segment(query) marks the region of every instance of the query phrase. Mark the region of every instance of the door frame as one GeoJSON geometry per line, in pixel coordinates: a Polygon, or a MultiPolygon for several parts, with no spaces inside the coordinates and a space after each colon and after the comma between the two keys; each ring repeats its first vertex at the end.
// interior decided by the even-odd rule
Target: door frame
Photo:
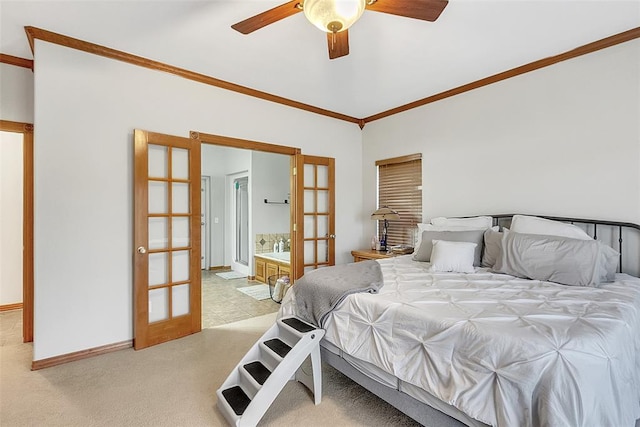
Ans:
{"type": "MultiPolygon", "coordinates": [[[[301,154],[301,149],[296,147],[292,147],[230,137],[219,135],[205,133],[197,131],[190,131],[190,139],[199,140],[201,144],[206,144],[257,151],[267,152],[277,154],[281,154],[290,156],[290,168],[293,171],[296,166],[296,156],[301,154]]],[[[292,172],[290,176],[291,203],[290,212],[290,222],[291,247],[290,251],[292,258],[290,262],[292,269],[295,264],[296,245],[294,236],[296,232],[296,214],[295,210],[297,205],[295,198],[296,178],[292,172]]],[[[292,277],[297,277],[294,272],[292,270],[292,277]]]]}
{"type": "Polygon", "coordinates": [[[34,304],[34,165],[33,124],[28,123],[0,120],[0,131],[19,133],[23,134],[23,300],[22,304],[23,316],[23,342],[33,342],[34,304]]]}

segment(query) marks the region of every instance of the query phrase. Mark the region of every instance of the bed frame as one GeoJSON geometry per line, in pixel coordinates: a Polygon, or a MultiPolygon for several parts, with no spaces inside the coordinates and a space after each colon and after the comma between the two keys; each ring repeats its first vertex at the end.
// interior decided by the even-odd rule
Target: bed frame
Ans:
{"type": "MultiPolygon", "coordinates": [[[[360,371],[347,361],[341,354],[337,354],[321,344],[322,360],[380,398],[423,425],[433,427],[448,427],[485,426],[487,425],[471,418],[457,409],[435,398],[431,406],[416,399],[400,390],[399,379],[397,387],[393,388],[383,384],[371,378],[360,371]]],[[[539,215],[534,215],[542,218],[569,223],[579,226],[595,239],[599,239],[620,252],[619,272],[640,276],[640,225],[634,223],[539,215]]],[[[503,227],[508,227],[514,214],[499,214],[497,215],[486,215],[494,217],[494,224],[503,227]]],[[[640,418],[636,423],[636,427],[640,427],[640,418]]]]}

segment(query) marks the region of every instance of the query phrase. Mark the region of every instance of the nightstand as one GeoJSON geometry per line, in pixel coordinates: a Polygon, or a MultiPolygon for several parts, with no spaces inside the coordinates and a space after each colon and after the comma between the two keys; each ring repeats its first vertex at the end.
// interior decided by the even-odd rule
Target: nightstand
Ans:
{"type": "Polygon", "coordinates": [[[385,251],[379,251],[368,249],[363,249],[359,250],[350,251],[354,259],[354,262],[358,262],[366,260],[380,259],[392,257],[399,255],[392,253],[388,253],[385,251]]]}

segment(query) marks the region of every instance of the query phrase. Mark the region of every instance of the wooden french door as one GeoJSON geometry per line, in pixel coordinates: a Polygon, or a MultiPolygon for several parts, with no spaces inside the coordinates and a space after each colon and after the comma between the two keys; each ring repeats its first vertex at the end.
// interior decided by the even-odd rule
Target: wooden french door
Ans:
{"type": "Polygon", "coordinates": [[[335,264],[335,159],[330,158],[297,154],[296,158],[295,179],[296,196],[295,201],[295,244],[294,278],[299,278],[307,271],[335,264]]]}
{"type": "Polygon", "coordinates": [[[135,154],[134,165],[134,349],[140,349],[197,332],[201,330],[201,263],[200,188],[201,184],[200,141],[139,130],[134,131],[135,154]]]}

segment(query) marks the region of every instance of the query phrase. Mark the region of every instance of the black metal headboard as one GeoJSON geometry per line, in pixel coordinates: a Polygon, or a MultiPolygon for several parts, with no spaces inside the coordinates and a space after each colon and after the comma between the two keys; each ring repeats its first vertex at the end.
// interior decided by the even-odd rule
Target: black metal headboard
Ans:
{"type": "MultiPolygon", "coordinates": [[[[563,217],[539,215],[520,214],[523,215],[534,216],[551,220],[586,226],[584,230],[595,239],[598,239],[599,226],[601,229],[606,227],[607,231],[613,230],[617,230],[617,248],[613,247],[620,253],[619,266],[619,271],[624,273],[623,266],[623,243],[625,234],[625,230],[635,230],[640,237],[640,225],[627,222],[621,222],[605,220],[599,220],[580,218],[563,217]]],[[[494,214],[495,215],[486,215],[493,217],[493,221],[494,225],[504,226],[504,224],[510,222],[512,217],[519,214],[494,214]]],[[[635,267],[640,268],[640,264],[635,267]]]]}

